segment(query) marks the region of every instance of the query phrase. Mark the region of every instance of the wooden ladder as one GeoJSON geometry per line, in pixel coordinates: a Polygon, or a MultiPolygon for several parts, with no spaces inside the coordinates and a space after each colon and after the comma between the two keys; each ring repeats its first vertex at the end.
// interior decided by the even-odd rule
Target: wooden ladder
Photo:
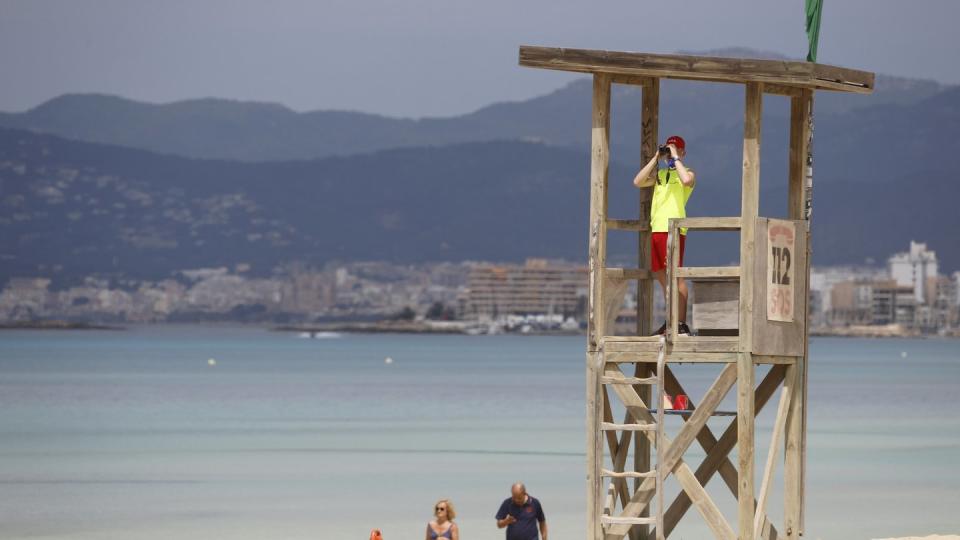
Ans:
{"type": "MultiPolygon", "coordinates": [[[[656,513],[654,517],[645,516],[633,517],[613,516],[609,513],[613,510],[608,506],[600,517],[601,526],[606,530],[612,525],[655,525],[656,540],[664,540],[664,495],[663,484],[667,472],[661,466],[665,446],[664,441],[665,363],[666,341],[665,336],[660,336],[656,377],[601,377],[601,385],[649,385],[657,387],[656,407],[652,410],[649,404],[645,404],[650,417],[656,411],[656,422],[618,424],[610,422],[601,422],[601,431],[630,431],[655,432],[656,462],[649,471],[616,471],[602,468],[599,476],[607,478],[655,478],[656,513]]],[[[601,361],[605,363],[604,351],[601,351],[601,361]]],[[[614,488],[611,481],[610,489],[614,488]]]]}

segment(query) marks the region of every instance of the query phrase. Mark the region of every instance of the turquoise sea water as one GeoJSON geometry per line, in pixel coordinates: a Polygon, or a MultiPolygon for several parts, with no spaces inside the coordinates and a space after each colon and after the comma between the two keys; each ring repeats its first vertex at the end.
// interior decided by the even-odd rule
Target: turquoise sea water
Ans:
{"type": "MultiPolygon", "coordinates": [[[[366,539],[374,526],[383,529],[386,540],[421,539],[434,502],[444,496],[455,501],[463,540],[504,538],[492,517],[513,481],[522,480],[543,503],[553,540],[584,538],[584,337],[346,335],[335,339],[309,339],[252,328],[167,326],[84,332],[7,331],[0,334],[0,538],[155,539],[366,539]]],[[[960,532],[960,341],[813,339],[811,346],[806,538],[837,539],[960,532]]],[[[695,401],[715,376],[716,368],[680,366],[677,373],[695,401]]],[[[758,485],[777,398],[757,418],[758,485]]],[[[700,517],[692,510],[672,538],[706,538],[700,517]]],[[[717,477],[707,487],[726,511],[733,510],[733,499],[717,477]]],[[[693,446],[686,458],[694,468],[704,452],[693,446]]],[[[709,424],[718,436],[730,419],[717,418],[709,424]]],[[[777,521],[778,485],[771,512],[777,521]]]]}

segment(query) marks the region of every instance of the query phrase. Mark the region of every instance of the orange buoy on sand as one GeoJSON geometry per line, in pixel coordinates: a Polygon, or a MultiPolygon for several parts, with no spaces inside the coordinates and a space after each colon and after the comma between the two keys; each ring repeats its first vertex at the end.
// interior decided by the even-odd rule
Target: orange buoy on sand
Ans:
{"type": "Polygon", "coordinates": [[[382,534],[380,530],[378,529],[373,529],[370,534],[370,540],[383,540],[382,534]]]}

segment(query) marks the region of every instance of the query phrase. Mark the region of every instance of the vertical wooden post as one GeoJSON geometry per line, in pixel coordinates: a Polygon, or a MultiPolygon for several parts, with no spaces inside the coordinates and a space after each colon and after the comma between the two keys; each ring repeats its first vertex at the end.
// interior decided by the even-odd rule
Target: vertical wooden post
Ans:
{"type": "Polygon", "coordinates": [[[752,356],[752,322],[754,306],[753,290],[755,257],[766,255],[754,253],[756,222],[759,210],[760,133],[762,112],[762,83],[746,83],[743,154],[740,256],[741,275],[740,297],[737,401],[738,405],[738,535],[741,540],[753,540],[754,506],[754,428],[755,412],[753,399],[755,371],[752,356]]]}
{"type": "Polygon", "coordinates": [[[812,101],[812,90],[803,89],[800,96],[791,97],[791,113],[789,157],[788,218],[795,220],[806,219],[806,181],[807,157],[809,134],[808,118],[812,101]]]}
{"type": "MultiPolygon", "coordinates": [[[[642,109],[641,168],[658,152],[659,98],[660,88],[659,79],[653,78],[648,86],[644,86],[642,92],[642,109]]],[[[638,281],[637,318],[637,333],[641,336],[648,336],[652,331],[651,324],[654,288],[653,278],[638,281]]],[[[638,268],[649,269],[651,253],[650,240],[650,233],[649,228],[640,232],[639,236],[638,257],[638,268]]],[[[653,186],[640,190],[640,206],[639,219],[641,224],[649,225],[653,186]]],[[[647,439],[642,434],[640,438],[647,439]]]]}
{"type": "Polygon", "coordinates": [[[603,479],[600,475],[603,462],[603,433],[599,430],[602,423],[605,397],[600,380],[600,376],[602,372],[603,356],[603,351],[587,352],[586,401],[586,416],[587,458],[586,462],[587,516],[587,540],[599,540],[603,538],[600,520],[603,503],[603,479]]]}
{"type": "Polygon", "coordinates": [[[754,384],[754,368],[752,354],[748,352],[738,353],[737,388],[738,414],[737,418],[738,434],[737,450],[738,454],[738,539],[743,540],[752,540],[753,524],[755,516],[754,498],[754,424],[755,412],[751,389],[754,384]]]}
{"type": "MultiPolygon", "coordinates": [[[[641,167],[656,154],[658,142],[659,104],[659,79],[653,78],[648,85],[642,86],[641,141],[640,163],[641,167]]],[[[652,278],[638,280],[637,289],[637,333],[641,336],[650,335],[653,306],[654,287],[652,278]]],[[[639,431],[634,433],[634,471],[648,471],[651,467],[651,451],[650,442],[646,435],[639,431]]],[[[650,233],[648,228],[639,232],[638,259],[638,268],[650,269],[650,233]]],[[[641,224],[649,224],[653,187],[640,189],[639,220],[641,224]]],[[[631,529],[631,540],[647,540],[649,536],[649,525],[639,525],[631,529]]],[[[650,385],[638,385],[635,389],[644,403],[651,403],[652,392],[650,385]]],[[[648,363],[636,363],[634,373],[636,377],[645,378],[653,375],[648,363]]],[[[637,491],[642,483],[642,479],[634,479],[633,490],[637,491]]],[[[640,516],[649,516],[649,507],[640,516]]]]}
{"type": "MultiPolygon", "coordinates": [[[[803,89],[800,95],[791,99],[790,177],[789,202],[790,219],[807,220],[806,262],[804,275],[805,283],[804,290],[809,291],[810,269],[812,257],[811,234],[813,162],[812,146],[813,130],[813,110],[814,92],[810,89],[803,89]]],[[[804,349],[798,386],[801,390],[795,393],[799,400],[799,414],[801,418],[798,436],[800,440],[795,443],[797,447],[797,457],[785,464],[785,488],[789,486],[796,493],[787,496],[796,498],[796,508],[792,509],[788,503],[785,509],[787,520],[792,515],[795,526],[791,537],[790,527],[786,527],[788,538],[795,538],[801,534],[804,526],[805,504],[805,497],[807,390],[809,359],[809,300],[807,298],[805,315],[804,338],[804,349]]]]}
{"type": "MultiPolygon", "coordinates": [[[[801,491],[803,431],[802,392],[797,386],[802,379],[802,364],[806,357],[806,340],[804,346],[804,357],[800,362],[789,367],[784,383],[792,386],[791,400],[785,435],[784,488],[784,533],[788,540],[795,540],[799,538],[800,526],[801,491]]],[[[791,98],[788,209],[790,219],[801,220],[806,219],[806,182],[807,158],[809,101],[806,94],[811,91],[805,90],[800,95],[791,98]]],[[[800,249],[808,249],[808,245],[800,249]]]]}
{"type": "MultiPolygon", "coordinates": [[[[760,138],[762,107],[762,83],[746,83],[743,153],[741,216],[740,258],[741,274],[739,328],[739,352],[751,352],[753,339],[752,314],[754,307],[753,288],[754,261],[765,254],[754,254],[756,222],[759,214],[760,138]]],[[[762,299],[758,300],[763,308],[762,299]]]]}
{"type": "Polygon", "coordinates": [[[598,350],[599,340],[607,333],[603,297],[606,251],[606,242],[607,191],[609,163],[609,133],[610,121],[609,117],[610,105],[611,77],[607,74],[598,73],[594,75],[593,90],[591,166],[590,190],[589,273],[590,287],[588,299],[588,346],[590,351],[598,350]]]}
{"type": "Polygon", "coordinates": [[[679,301],[679,279],[676,275],[676,271],[679,267],[679,258],[680,228],[677,226],[676,219],[670,219],[668,227],[668,258],[669,262],[666,269],[667,297],[667,313],[668,327],[666,330],[667,340],[670,342],[677,337],[678,333],[679,301]]]}
{"type": "Polygon", "coordinates": [[[788,366],[784,384],[790,386],[790,402],[785,429],[784,496],[784,533],[788,540],[795,540],[799,538],[801,529],[800,514],[803,496],[801,476],[803,455],[802,451],[803,427],[803,385],[804,360],[800,357],[795,364],[788,366]]]}
{"type": "Polygon", "coordinates": [[[586,374],[587,487],[587,540],[598,540],[602,538],[602,527],[599,519],[602,508],[602,479],[600,474],[603,458],[602,435],[599,429],[603,413],[603,394],[600,387],[600,379],[603,369],[603,354],[599,347],[600,339],[607,333],[604,309],[604,274],[606,251],[607,190],[609,161],[609,121],[611,78],[608,74],[595,74],[593,85],[591,171],[590,227],[589,250],[588,342],[586,374]]]}

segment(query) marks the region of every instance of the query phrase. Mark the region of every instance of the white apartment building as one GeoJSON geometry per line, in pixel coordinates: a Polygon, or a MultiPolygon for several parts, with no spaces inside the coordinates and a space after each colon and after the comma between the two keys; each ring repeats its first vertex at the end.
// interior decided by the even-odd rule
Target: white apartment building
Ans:
{"type": "Polygon", "coordinates": [[[928,250],[925,243],[911,241],[909,252],[898,253],[889,258],[888,263],[891,278],[895,280],[897,285],[913,287],[916,303],[921,304],[926,303],[928,285],[938,274],[938,264],[935,252],[928,250]]]}

